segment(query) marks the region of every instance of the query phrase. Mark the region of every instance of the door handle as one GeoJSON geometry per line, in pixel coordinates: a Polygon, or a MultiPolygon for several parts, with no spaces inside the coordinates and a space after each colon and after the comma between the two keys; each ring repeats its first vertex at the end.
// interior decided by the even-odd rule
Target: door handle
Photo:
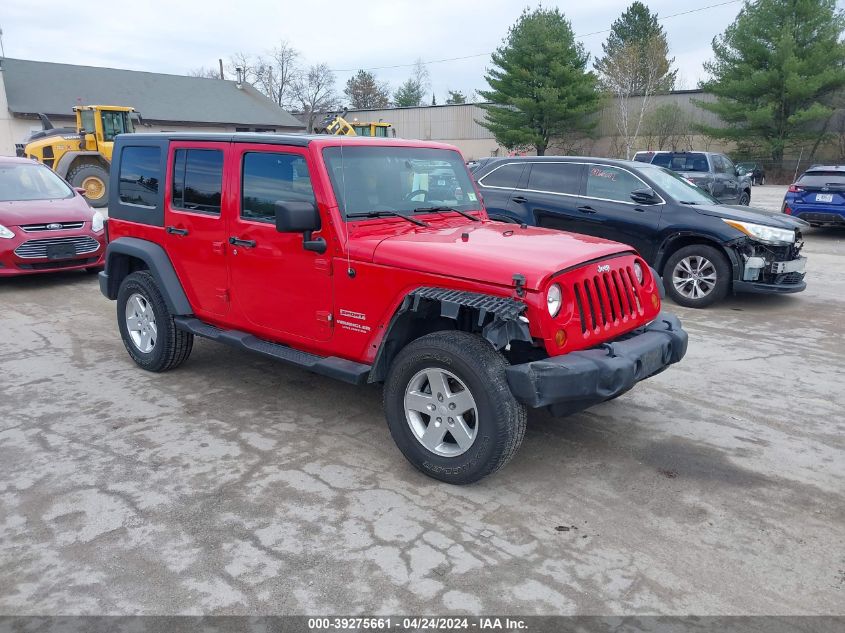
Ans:
{"type": "Polygon", "coordinates": [[[581,206],[577,207],[578,212],[579,211],[586,214],[592,214],[596,213],[595,209],[594,209],[590,206],[581,206]]]}
{"type": "Polygon", "coordinates": [[[230,237],[228,242],[232,245],[247,248],[252,248],[256,246],[256,240],[246,240],[235,237],[230,237]]]}
{"type": "Polygon", "coordinates": [[[166,226],[166,233],[179,236],[187,236],[190,232],[186,229],[182,229],[172,226],[166,226]]]}
{"type": "Polygon", "coordinates": [[[527,201],[527,198],[526,198],[522,196],[517,196],[512,198],[513,202],[521,204],[527,201]]]}

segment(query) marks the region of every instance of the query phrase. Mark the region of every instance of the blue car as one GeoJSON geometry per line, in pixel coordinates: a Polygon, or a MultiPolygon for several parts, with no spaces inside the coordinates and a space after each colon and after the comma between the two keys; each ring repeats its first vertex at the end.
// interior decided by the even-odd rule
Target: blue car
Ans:
{"type": "Polygon", "coordinates": [[[835,165],[815,165],[803,173],[794,184],[790,185],[785,197],[782,212],[802,219],[814,226],[845,226],[845,166],[835,165]]]}

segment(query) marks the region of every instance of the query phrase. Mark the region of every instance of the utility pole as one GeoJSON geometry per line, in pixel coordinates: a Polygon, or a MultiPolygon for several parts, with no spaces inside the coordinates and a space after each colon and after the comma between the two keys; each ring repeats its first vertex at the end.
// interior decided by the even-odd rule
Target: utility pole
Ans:
{"type": "Polygon", "coordinates": [[[219,58],[219,67],[220,79],[223,80],[224,78],[223,62],[222,58],[219,58]]]}
{"type": "Polygon", "coordinates": [[[5,53],[3,43],[3,31],[1,27],[0,30],[0,58],[5,58],[5,53]]]}

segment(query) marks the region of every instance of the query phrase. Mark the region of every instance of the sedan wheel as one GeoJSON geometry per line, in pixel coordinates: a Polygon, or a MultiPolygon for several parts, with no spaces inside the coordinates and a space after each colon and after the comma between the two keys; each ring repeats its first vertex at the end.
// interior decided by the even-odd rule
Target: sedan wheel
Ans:
{"type": "Polygon", "coordinates": [[[672,282],[678,294],[692,300],[704,299],[715,289],[718,279],[718,274],[714,264],[703,256],[691,255],[678,261],[672,273],[672,282]]]}

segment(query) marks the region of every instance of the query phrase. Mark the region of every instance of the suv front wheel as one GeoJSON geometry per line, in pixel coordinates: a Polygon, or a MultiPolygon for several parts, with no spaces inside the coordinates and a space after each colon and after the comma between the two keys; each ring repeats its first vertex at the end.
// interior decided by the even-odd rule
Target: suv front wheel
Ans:
{"type": "Polygon", "coordinates": [[[500,468],[512,458],[523,439],[527,416],[525,407],[516,401],[509,388],[505,375],[506,360],[487,341],[476,335],[458,331],[442,331],[426,335],[408,344],[395,359],[385,386],[384,403],[387,422],[394,441],[410,463],[427,475],[448,483],[465,484],[477,481],[500,468]]]}
{"type": "Polygon", "coordinates": [[[664,268],[663,276],[665,291],[674,302],[685,307],[704,308],[722,299],[727,295],[731,281],[731,269],[727,258],[716,248],[702,244],[694,244],[680,249],[670,256],[664,268]]]}
{"type": "Polygon", "coordinates": [[[131,358],[141,367],[149,371],[160,372],[175,368],[184,362],[190,355],[193,343],[193,334],[177,329],[171,314],[152,275],[146,271],[137,271],[127,276],[120,285],[117,300],[117,318],[122,340],[131,358]]]}

